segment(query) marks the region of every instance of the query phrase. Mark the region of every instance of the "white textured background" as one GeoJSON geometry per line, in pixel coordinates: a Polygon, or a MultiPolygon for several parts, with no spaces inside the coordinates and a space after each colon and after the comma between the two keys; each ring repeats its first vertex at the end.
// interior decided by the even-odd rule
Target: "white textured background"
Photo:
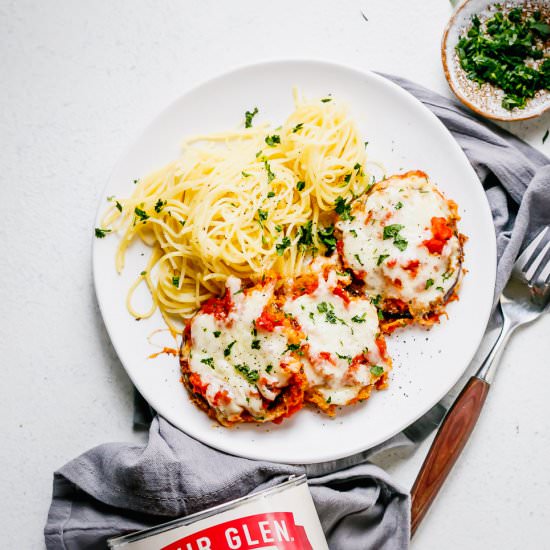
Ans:
{"type": "MultiPolygon", "coordinates": [[[[131,430],[132,390],[106,335],[93,294],[90,263],[93,222],[99,194],[118,156],[150,119],[186,88],[237,65],[283,57],[324,59],[406,76],[448,96],[440,64],[439,41],[452,7],[444,0],[326,0],[142,1],[0,0],[0,247],[0,408],[0,537],[2,548],[43,548],[42,533],[50,498],[52,471],[73,457],[100,442],[142,439],[131,430]],[[360,15],[361,7],[368,16],[368,23],[360,15]]],[[[413,543],[413,549],[537,549],[549,546],[546,529],[550,521],[550,420],[549,317],[515,335],[474,436],[413,543]]],[[[413,455],[388,455],[384,462],[401,482],[410,486],[426,451],[426,444],[413,455]]],[[[550,122],[550,116],[511,128],[550,155],[550,140],[543,146],[540,141],[550,122]]]]}

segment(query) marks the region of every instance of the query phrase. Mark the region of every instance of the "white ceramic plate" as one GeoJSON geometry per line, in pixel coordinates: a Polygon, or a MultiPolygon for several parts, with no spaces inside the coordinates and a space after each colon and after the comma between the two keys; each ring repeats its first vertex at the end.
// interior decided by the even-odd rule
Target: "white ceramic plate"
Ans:
{"type": "MultiPolygon", "coordinates": [[[[130,248],[124,273],[120,276],[115,272],[114,258],[117,236],[94,240],[93,259],[96,291],[103,318],[118,355],[133,382],[152,407],[172,423],[193,437],[213,447],[244,457],[291,463],[311,463],[340,458],[369,448],[389,438],[407,426],[432,407],[454,384],[465,370],[481,340],[490,313],[495,277],[495,238],[490,210],[482,187],[464,154],[445,127],[416,99],[396,85],[377,75],[319,61],[281,61],[248,66],[220,76],[186,93],[159,115],[119,161],[106,188],[99,207],[98,220],[109,195],[123,197],[132,193],[133,181],[177,156],[182,138],[188,134],[212,132],[235,127],[242,122],[245,111],[255,106],[261,111],[256,120],[268,120],[277,125],[293,110],[291,91],[295,85],[308,96],[324,96],[329,93],[346,100],[368,145],[369,159],[382,162],[390,174],[412,169],[424,170],[445,193],[459,204],[461,230],[468,236],[465,265],[468,270],[458,301],[448,307],[449,318],[429,331],[410,327],[388,338],[388,347],[395,362],[388,390],[374,393],[369,401],[342,411],[334,420],[307,408],[280,425],[249,425],[231,429],[221,428],[193,405],[180,381],[178,361],[170,356],[147,359],[156,350],[147,340],[154,330],[164,326],[160,314],[137,323],[126,311],[125,300],[128,287],[145,265],[148,250],[140,244],[130,248]]],[[[148,302],[144,291],[139,299],[148,302]]]]}

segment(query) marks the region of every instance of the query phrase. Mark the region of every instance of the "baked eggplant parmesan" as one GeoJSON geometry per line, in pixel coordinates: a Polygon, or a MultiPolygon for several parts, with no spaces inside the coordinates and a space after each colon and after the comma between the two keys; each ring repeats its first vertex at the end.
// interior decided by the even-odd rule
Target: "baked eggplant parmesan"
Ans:
{"type": "Polygon", "coordinates": [[[339,212],[336,227],[339,239],[337,247],[344,266],[352,271],[355,278],[363,284],[363,291],[378,305],[384,317],[383,327],[388,332],[399,326],[414,322],[427,325],[435,323],[444,311],[445,305],[454,298],[461,271],[464,237],[458,232],[457,225],[459,218],[456,204],[444,196],[422,171],[412,171],[386,179],[376,184],[370,192],[354,200],[339,212]]]}
{"type": "Polygon", "coordinates": [[[283,310],[295,319],[305,337],[301,349],[307,383],[305,399],[330,415],[334,415],[337,407],[356,403],[369,397],[372,389],[385,387],[388,373],[391,367],[391,361],[387,353],[384,337],[380,332],[377,310],[365,296],[352,296],[346,289],[350,282],[350,276],[331,267],[325,267],[320,273],[298,277],[287,292],[287,297],[283,310]]]}
{"type": "Polygon", "coordinates": [[[244,422],[279,422],[290,416],[303,406],[305,379],[299,349],[303,336],[292,319],[285,315],[275,294],[276,279],[267,279],[249,288],[241,288],[241,280],[231,276],[227,282],[225,294],[220,298],[214,298],[204,303],[201,309],[186,325],[180,359],[183,381],[195,402],[213,418],[223,425],[228,426],[244,422]]]}

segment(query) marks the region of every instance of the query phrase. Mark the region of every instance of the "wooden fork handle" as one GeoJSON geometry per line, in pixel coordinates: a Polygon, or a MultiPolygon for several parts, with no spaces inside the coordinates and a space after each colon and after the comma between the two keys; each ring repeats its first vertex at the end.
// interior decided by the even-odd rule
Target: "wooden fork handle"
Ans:
{"type": "Polygon", "coordinates": [[[413,486],[411,493],[412,500],[411,519],[411,536],[414,534],[419,524],[425,515],[463,449],[478,419],[486,398],[490,386],[485,380],[472,376],[447,414],[435,438],[413,486]]]}

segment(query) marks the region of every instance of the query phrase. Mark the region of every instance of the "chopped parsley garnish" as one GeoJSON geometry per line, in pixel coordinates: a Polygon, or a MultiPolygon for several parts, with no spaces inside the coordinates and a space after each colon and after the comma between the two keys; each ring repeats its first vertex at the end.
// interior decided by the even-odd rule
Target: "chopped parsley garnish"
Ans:
{"type": "Polygon", "coordinates": [[[376,297],[371,297],[370,301],[371,303],[372,304],[376,306],[379,305],[381,299],[381,295],[377,295],[376,297]]]}
{"type": "Polygon", "coordinates": [[[224,350],[224,357],[228,357],[231,353],[231,350],[234,345],[235,345],[236,341],[235,340],[229,344],[224,350]]]}
{"type": "Polygon", "coordinates": [[[327,311],[325,315],[325,321],[331,324],[337,324],[335,323],[339,320],[334,313],[335,312],[331,309],[332,310],[327,311]]]}
{"type": "Polygon", "coordinates": [[[384,227],[383,234],[383,239],[393,239],[393,243],[399,250],[404,251],[408,245],[408,241],[402,237],[399,233],[405,226],[398,224],[393,224],[384,227]]]}
{"type": "Polygon", "coordinates": [[[354,169],[356,170],[356,175],[363,178],[364,174],[362,170],[362,166],[359,162],[354,165],[354,169]]]}
{"type": "Polygon", "coordinates": [[[380,376],[384,371],[383,367],[375,365],[370,368],[370,372],[375,376],[380,376]]]}
{"type": "Polygon", "coordinates": [[[270,363],[266,368],[266,370],[265,368],[266,373],[270,373],[272,371],[273,367],[272,363],[271,365],[270,363]]]}
{"type": "Polygon", "coordinates": [[[213,334],[215,338],[217,338],[221,335],[221,331],[214,331],[213,334]]]}
{"type": "Polygon", "coordinates": [[[397,224],[391,224],[393,225],[388,225],[384,227],[383,234],[383,239],[395,238],[398,234],[404,227],[403,225],[397,224]]]}
{"type": "Polygon", "coordinates": [[[453,272],[452,270],[443,273],[442,278],[444,281],[449,279],[452,276],[453,272]]]}
{"type": "Polygon", "coordinates": [[[358,315],[353,316],[351,320],[356,323],[364,323],[366,320],[366,311],[362,316],[358,316],[358,315]]]}
{"type": "Polygon", "coordinates": [[[270,183],[275,179],[275,175],[272,171],[269,162],[266,160],[264,160],[264,164],[267,174],[268,179],[268,183],[270,183]]]}
{"type": "Polygon", "coordinates": [[[262,225],[262,222],[267,220],[268,216],[268,211],[260,209],[257,210],[258,214],[259,220],[260,225],[262,225]]]}
{"type": "Polygon", "coordinates": [[[109,229],[104,229],[95,227],[95,237],[98,238],[103,238],[107,235],[106,234],[111,232],[111,230],[109,229]]]}
{"type": "Polygon", "coordinates": [[[328,404],[331,404],[331,396],[329,396],[326,400],[327,405],[328,404]]]}
{"type": "Polygon", "coordinates": [[[440,286],[437,286],[436,289],[437,290],[441,292],[445,292],[444,288],[440,286]]]}
{"type": "Polygon", "coordinates": [[[258,108],[256,106],[253,111],[246,111],[245,114],[245,128],[249,128],[252,127],[252,121],[255,116],[258,112],[258,108]]]}
{"type": "Polygon", "coordinates": [[[400,200],[399,202],[395,204],[395,209],[398,210],[402,208],[403,206],[403,204],[400,200]]]}
{"type": "Polygon", "coordinates": [[[323,228],[318,228],[317,236],[320,242],[327,248],[325,253],[327,256],[332,254],[336,247],[336,239],[334,235],[334,226],[330,225],[323,228]]]}
{"type": "Polygon", "coordinates": [[[400,236],[399,236],[394,239],[393,243],[400,251],[404,251],[407,247],[408,245],[408,241],[402,237],[400,236]]]}
{"type": "Polygon", "coordinates": [[[250,177],[251,174],[248,173],[244,171],[241,172],[241,173],[243,177],[250,177]]]}
{"type": "Polygon", "coordinates": [[[431,279],[427,279],[425,286],[425,289],[429,289],[434,284],[434,280],[430,278],[431,279]]]}
{"type": "Polygon", "coordinates": [[[134,209],[135,215],[141,220],[139,221],[144,221],[148,219],[149,217],[149,215],[143,210],[138,207],[135,207],[135,211],[134,209]]]}
{"type": "Polygon", "coordinates": [[[320,302],[322,303],[317,304],[317,309],[319,313],[324,313],[326,322],[332,324],[336,324],[338,321],[342,324],[346,325],[346,322],[342,319],[336,316],[334,312],[334,306],[330,303],[324,302],[320,302]]]}
{"type": "Polygon", "coordinates": [[[256,339],[252,341],[251,346],[252,349],[260,349],[261,345],[260,344],[260,340],[256,339]]]}
{"type": "Polygon", "coordinates": [[[352,361],[352,356],[342,355],[336,352],[336,355],[341,359],[346,360],[350,365],[352,361]]]}
{"type": "Polygon", "coordinates": [[[275,147],[278,144],[280,144],[280,136],[278,135],[274,135],[270,136],[266,136],[265,141],[267,145],[271,147],[275,147]]]}
{"type": "Polygon", "coordinates": [[[123,208],[121,204],[117,199],[116,201],[114,196],[109,196],[106,200],[110,202],[115,201],[115,207],[120,211],[118,212],[122,212],[123,208]]]}
{"type": "Polygon", "coordinates": [[[172,278],[172,282],[173,286],[178,287],[180,282],[180,277],[178,276],[173,276],[172,278]]]}
{"type": "Polygon", "coordinates": [[[185,226],[186,221],[184,220],[178,220],[182,227],[185,226]]]}
{"type": "Polygon", "coordinates": [[[542,21],[540,11],[528,16],[524,15],[522,8],[517,7],[505,13],[499,9],[494,15],[483,23],[476,15],[472,19],[472,26],[458,41],[456,49],[461,66],[470,79],[480,84],[489,83],[505,91],[501,106],[509,110],[515,107],[524,108],[528,99],[533,97],[539,89],[550,89],[550,58],[546,57],[544,49],[538,47],[538,42],[547,40],[550,36],[550,25],[542,21]]]}
{"type": "Polygon", "coordinates": [[[364,266],[364,265],[359,255],[358,254],[354,254],[354,256],[358,263],[362,266],[364,266]]]}
{"type": "Polygon", "coordinates": [[[337,196],[335,203],[335,212],[339,215],[341,220],[348,220],[352,221],[355,217],[351,215],[351,201],[346,203],[346,200],[340,196],[337,196]]]}
{"type": "Polygon", "coordinates": [[[292,133],[296,133],[297,132],[303,128],[303,123],[299,123],[292,129],[292,133]]]}
{"type": "Polygon", "coordinates": [[[326,303],[328,302],[322,302],[317,305],[317,309],[319,313],[325,313],[328,311],[329,305],[326,303]]]}
{"type": "Polygon", "coordinates": [[[298,245],[304,248],[314,248],[313,236],[312,227],[312,220],[310,220],[305,224],[298,228],[298,233],[299,237],[298,241],[298,245]]]}
{"type": "Polygon", "coordinates": [[[214,360],[212,357],[207,357],[209,358],[204,358],[200,360],[200,362],[206,365],[207,365],[213,369],[215,369],[214,360]]]}
{"type": "Polygon", "coordinates": [[[268,198],[273,198],[275,196],[275,192],[271,191],[269,191],[267,195],[268,198]]]}
{"type": "Polygon", "coordinates": [[[384,261],[386,259],[391,255],[388,254],[380,254],[377,261],[377,266],[380,266],[384,261]]]}
{"type": "Polygon", "coordinates": [[[320,100],[322,101],[320,102],[326,103],[332,101],[332,98],[324,98],[320,100]]]}
{"type": "Polygon", "coordinates": [[[305,186],[305,182],[303,181],[298,181],[296,185],[297,190],[300,191],[304,190],[305,186]]]}
{"type": "Polygon", "coordinates": [[[281,256],[283,255],[285,250],[290,247],[291,243],[290,238],[286,236],[282,238],[281,242],[276,244],[276,250],[278,255],[281,256]]]}
{"type": "Polygon", "coordinates": [[[352,174],[346,174],[344,178],[345,183],[349,183],[351,180],[351,178],[352,174]]]}
{"type": "Polygon", "coordinates": [[[384,315],[382,311],[380,310],[377,311],[378,319],[380,320],[384,320],[384,315]]]}
{"type": "Polygon", "coordinates": [[[244,364],[235,365],[235,370],[240,374],[251,384],[255,384],[259,379],[259,374],[258,370],[251,369],[248,365],[244,364]]]}
{"type": "Polygon", "coordinates": [[[296,351],[300,350],[301,346],[300,344],[289,344],[286,349],[285,352],[286,354],[286,351],[296,351]]]}
{"type": "Polygon", "coordinates": [[[146,276],[147,275],[147,271],[143,271],[139,274],[142,276],[146,276]]]}
{"type": "Polygon", "coordinates": [[[275,227],[276,231],[281,232],[282,230],[282,226],[280,225],[276,225],[275,227]]]}
{"type": "Polygon", "coordinates": [[[154,207],[155,212],[160,213],[164,207],[167,203],[167,201],[159,198],[156,203],[154,207]]]}

